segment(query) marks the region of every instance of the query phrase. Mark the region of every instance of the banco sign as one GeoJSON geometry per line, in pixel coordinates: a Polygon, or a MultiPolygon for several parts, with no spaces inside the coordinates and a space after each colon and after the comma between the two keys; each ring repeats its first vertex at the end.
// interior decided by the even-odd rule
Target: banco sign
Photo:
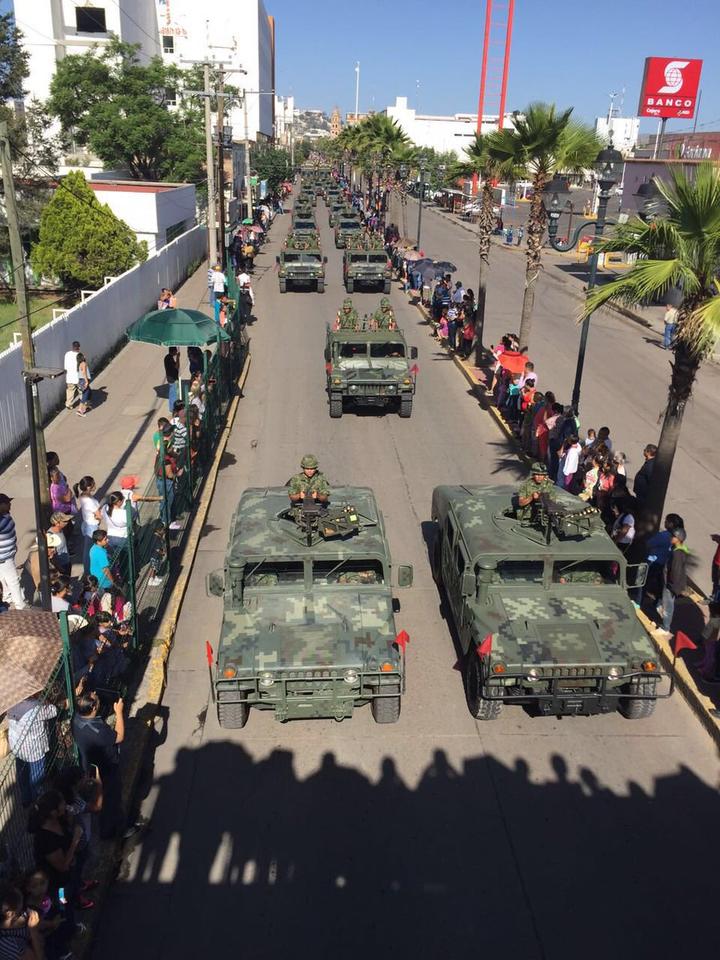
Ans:
{"type": "Polygon", "coordinates": [[[698,59],[690,59],[651,57],[645,59],[645,66],[637,115],[644,117],[669,118],[690,118],[694,117],[703,61],[698,59]]]}

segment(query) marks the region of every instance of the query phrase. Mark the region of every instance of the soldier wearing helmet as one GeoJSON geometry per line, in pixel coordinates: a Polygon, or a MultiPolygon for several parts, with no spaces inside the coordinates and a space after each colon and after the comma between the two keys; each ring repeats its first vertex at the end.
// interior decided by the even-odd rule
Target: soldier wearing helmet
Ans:
{"type": "Polygon", "coordinates": [[[528,515],[533,503],[537,501],[543,493],[551,494],[556,487],[549,477],[547,466],[543,463],[538,461],[531,465],[529,477],[521,484],[517,492],[517,501],[520,508],[519,515],[522,519],[528,515]]]}
{"type": "Polygon", "coordinates": [[[394,314],[389,297],[385,296],[381,299],[379,309],[375,311],[372,318],[376,329],[381,330],[396,330],[396,323],[394,314]]]}
{"type": "Polygon", "coordinates": [[[301,459],[301,471],[288,480],[288,493],[290,500],[293,504],[298,504],[307,497],[311,497],[319,502],[324,504],[328,502],[330,494],[330,487],[326,477],[318,468],[318,461],[316,455],[308,454],[301,459]]]}
{"type": "Polygon", "coordinates": [[[359,322],[359,318],[357,312],[353,306],[352,299],[348,297],[344,299],[341,310],[338,312],[334,327],[335,330],[355,330],[359,322]]]}

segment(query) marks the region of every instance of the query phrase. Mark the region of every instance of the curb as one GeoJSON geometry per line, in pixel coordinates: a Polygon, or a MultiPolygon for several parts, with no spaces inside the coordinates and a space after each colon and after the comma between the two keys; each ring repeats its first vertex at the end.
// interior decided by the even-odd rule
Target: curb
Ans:
{"type": "MultiPolygon", "coordinates": [[[[152,644],[152,651],[135,697],[135,704],[128,715],[129,735],[125,742],[126,761],[123,765],[122,806],[125,811],[130,808],[140,776],[144,759],[157,711],[165,689],[167,664],[172,647],[182,604],[193,568],[199,542],[213,496],[222,459],[230,436],[251,363],[251,355],[249,349],[237,384],[237,392],[231,403],[210,470],[206,476],[201,497],[190,527],[190,532],[182,553],[182,567],[169,600],[167,609],[152,644]]],[[[81,960],[89,955],[92,946],[94,929],[99,921],[105,897],[115,878],[118,864],[122,858],[123,839],[102,842],[99,852],[97,873],[100,884],[96,898],[96,908],[88,923],[87,930],[75,945],[75,955],[81,960]]]]}
{"type": "MultiPolygon", "coordinates": [[[[716,746],[720,749],[720,723],[709,711],[715,708],[712,700],[698,690],[695,681],[682,657],[674,658],[669,640],[659,633],[657,628],[642,611],[636,608],[636,614],[656,648],[663,666],[670,674],[675,659],[675,685],[690,708],[716,746]]],[[[489,404],[484,409],[488,413],[508,442],[512,445],[519,460],[528,466],[532,460],[519,446],[516,438],[493,404],[489,404]]],[[[453,354],[453,364],[461,372],[476,396],[488,396],[483,387],[473,376],[472,372],[460,358],[453,354]]],[[[704,598],[696,585],[689,581],[692,589],[691,599],[697,603],[702,602],[704,598]]],[[[428,311],[419,302],[415,305],[427,322],[430,323],[428,311]]]]}

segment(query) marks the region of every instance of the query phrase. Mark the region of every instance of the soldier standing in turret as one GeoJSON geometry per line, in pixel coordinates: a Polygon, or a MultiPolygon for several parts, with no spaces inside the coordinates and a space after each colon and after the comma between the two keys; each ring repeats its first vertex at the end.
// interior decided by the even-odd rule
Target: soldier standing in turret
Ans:
{"type": "Polygon", "coordinates": [[[520,486],[517,491],[518,511],[518,519],[525,519],[531,515],[533,504],[540,499],[542,494],[550,494],[556,489],[555,485],[549,477],[547,466],[540,462],[536,462],[531,465],[530,475],[520,486]]]}
{"type": "Polygon", "coordinates": [[[317,457],[312,454],[307,454],[302,459],[300,464],[301,468],[300,472],[292,476],[288,482],[288,495],[292,504],[300,504],[307,496],[323,504],[328,502],[330,494],[330,487],[326,477],[320,470],[317,457]]]}
{"type": "Polygon", "coordinates": [[[334,326],[334,330],[355,330],[359,320],[358,314],[353,305],[351,298],[345,298],[343,302],[341,310],[338,312],[334,326]]]}
{"type": "Polygon", "coordinates": [[[390,300],[386,295],[380,300],[380,307],[373,313],[373,319],[376,329],[381,330],[395,330],[397,326],[390,300]]]}

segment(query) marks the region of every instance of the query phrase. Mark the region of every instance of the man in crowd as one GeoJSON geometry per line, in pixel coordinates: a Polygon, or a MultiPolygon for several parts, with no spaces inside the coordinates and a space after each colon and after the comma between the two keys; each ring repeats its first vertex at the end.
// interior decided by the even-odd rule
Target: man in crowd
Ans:
{"type": "Polygon", "coordinates": [[[300,462],[301,472],[291,477],[288,483],[288,495],[292,504],[300,504],[307,496],[323,504],[328,502],[330,494],[330,487],[326,477],[319,469],[318,458],[312,454],[306,454],[300,462]]]}
{"type": "Polygon", "coordinates": [[[689,553],[686,543],[686,531],[682,528],[675,528],[671,533],[671,550],[665,568],[665,584],[662,596],[663,630],[670,633],[677,598],[685,593],[688,584],[687,575],[687,560],[689,553]]]}
{"type": "Polygon", "coordinates": [[[222,270],[220,263],[216,263],[212,271],[211,280],[212,278],[212,296],[211,301],[214,305],[215,300],[219,298],[225,291],[225,276],[222,270]]]}
{"type": "Polygon", "coordinates": [[[49,736],[46,722],[57,717],[57,709],[52,703],[42,703],[38,694],[20,702],[8,710],[8,736],[9,746],[15,758],[18,784],[20,788],[22,805],[27,807],[36,799],[45,776],[46,764],[46,757],[50,750],[49,736]]]}
{"type": "Polygon", "coordinates": [[[171,346],[164,358],[164,362],[165,378],[168,385],[168,404],[171,415],[174,411],[174,406],[177,400],[177,396],[179,373],[180,355],[177,347],[171,346]]]}
{"type": "Polygon", "coordinates": [[[64,366],[66,378],[66,391],[65,408],[72,409],[79,392],[79,375],[77,357],[80,351],[80,342],[74,341],[70,350],[65,353],[64,360],[64,366]]]}
{"type": "Polygon", "coordinates": [[[657,452],[657,446],[653,444],[647,444],[643,451],[644,462],[636,474],[633,483],[633,490],[635,498],[641,503],[645,501],[647,497],[652,476],[654,469],[657,452]]]}
{"type": "Polygon", "coordinates": [[[16,565],[17,539],[15,524],[10,512],[12,498],[0,493],[0,581],[3,587],[3,596],[5,600],[11,600],[15,609],[20,610],[26,608],[26,603],[20,583],[18,572],[16,565]]]}

